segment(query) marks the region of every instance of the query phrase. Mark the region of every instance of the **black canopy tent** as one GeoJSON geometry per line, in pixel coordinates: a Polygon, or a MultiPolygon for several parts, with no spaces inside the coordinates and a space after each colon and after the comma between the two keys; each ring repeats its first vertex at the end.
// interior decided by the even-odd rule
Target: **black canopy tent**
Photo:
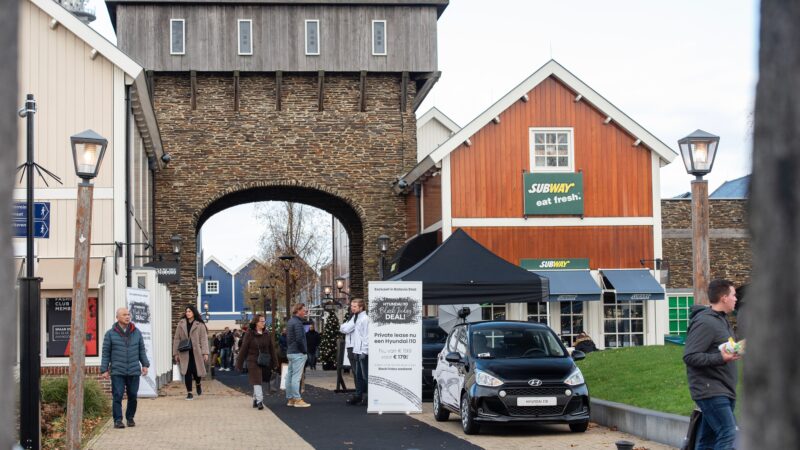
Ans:
{"type": "Polygon", "coordinates": [[[423,304],[430,305],[455,304],[529,302],[547,301],[549,291],[548,280],[502,259],[475,241],[463,230],[457,229],[453,234],[428,256],[409,269],[390,278],[393,281],[421,281],[423,285],[423,304]]]}
{"type": "Polygon", "coordinates": [[[387,279],[412,267],[436,249],[438,245],[438,232],[433,232],[425,233],[418,235],[404,244],[389,262],[389,270],[386,277],[387,279]]]}

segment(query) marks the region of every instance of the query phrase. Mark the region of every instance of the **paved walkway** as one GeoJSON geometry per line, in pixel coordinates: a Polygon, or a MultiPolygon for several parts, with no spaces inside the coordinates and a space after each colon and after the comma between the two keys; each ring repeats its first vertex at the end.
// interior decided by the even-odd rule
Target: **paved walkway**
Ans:
{"type": "MultiPolygon", "coordinates": [[[[191,402],[185,400],[183,384],[173,383],[163,389],[161,397],[154,399],[140,399],[136,420],[137,428],[114,429],[109,422],[87,448],[98,450],[117,449],[156,450],[233,448],[240,449],[308,449],[313,447],[268,408],[259,411],[251,407],[251,398],[214,380],[204,380],[204,395],[191,402]]],[[[499,450],[532,449],[568,450],[581,449],[615,449],[614,442],[625,439],[635,442],[637,450],[669,450],[669,447],[592,424],[586,433],[574,434],[565,426],[525,426],[505,427],[483,426],[480,435],[467,437],[461,431],[457,417],[453,415],[448,422],[438,423],[432,418],[431,403],[424,403],[424,413],[409,416],[419,422],[480,447],[499,450]]],[[[341,439],[332,439],[330,446],[322,446],[319,434],[326,433],[324,417],[313,417],[313,406],[302,411],[309,414],[309,423],[319,426],[313,438],[307,436],[309,430],[302,431],[308,440],[317,444],[317,448],[356,448],[341,439]]],[[[307,384],[320,388],[332,390],[335,386],[335,372],[308,371],[307,384]]],[[[397,430],[397,448],[405,448],[403,436],[408,431],[397,430]]],[[[352,377],[346,376],[347,387],[352,387],[352,377]]]]}

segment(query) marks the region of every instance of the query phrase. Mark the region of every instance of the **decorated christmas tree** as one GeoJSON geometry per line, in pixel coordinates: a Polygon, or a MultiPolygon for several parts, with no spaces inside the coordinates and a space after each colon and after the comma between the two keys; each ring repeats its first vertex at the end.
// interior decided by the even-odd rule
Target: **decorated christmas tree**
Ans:
{"type": "Polygon", "coordinates": [[[341,335],[339,331],[340,326],[338,318],[333,311],[329,311],[325,321],[321,338],[320,349],[320,360],[322,363],[324,370],[332,370],[336,368],[336,355],[337,351],[336,344],[337,338],[341,335]]]}

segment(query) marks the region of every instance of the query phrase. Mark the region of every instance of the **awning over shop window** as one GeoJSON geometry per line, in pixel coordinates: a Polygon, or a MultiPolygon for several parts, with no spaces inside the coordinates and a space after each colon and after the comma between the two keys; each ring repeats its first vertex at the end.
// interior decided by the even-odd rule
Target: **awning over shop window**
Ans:
{"type": "MultiPolygon", "coordinates": [[[[56,258],[50,259],[40,258],[36,269],[35,276],[42,278],[41,290],[70,290],[73,288],[74,268],[74,258],[56,258]]],[[[90,258],[89,265],[89,278],[88,289],[97,289],[101,274],[103,258],[90,258]]]]}
{"type": "Polygon", "coordinates": [[[617,300],[627,301],[636,300],[665,300],[665,294],[664,290],[648,269],[601,269],[600,271],[603,278],[603,282],[606,288],[616,290],[616,294],[617,300]]]}
{"type": "Polygon", "coordinates": [[[549,279],[549,301],[591,301],[600,300],[602,292],[602,290],[592,276],[589,270],[555,270],[549,271],[537,270],[533,272],[540,276],[545,277],[549,279]]]}
{"type": "Polygon", "coordinates": [[[390,278],[399,273],[403,272],[412,267],[434,251],[439,246],[438,237],[438,231],[423,233],[413,238],[403,245],[389,262],[389,269],[386,278],[390,278]]]}

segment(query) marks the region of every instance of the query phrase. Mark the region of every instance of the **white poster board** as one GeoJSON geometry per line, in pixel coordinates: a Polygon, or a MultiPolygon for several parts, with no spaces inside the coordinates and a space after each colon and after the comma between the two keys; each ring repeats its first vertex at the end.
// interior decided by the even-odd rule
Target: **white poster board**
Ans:
{"type": "Polygon", "coordinates": [[[138,397],[157,397],[156,370],[156,362],[153,351],[152,322],[152,310],[150,300],[150,292],[145,289],[126,288],[127,307],[131,315],[131,320],[141,333],[144,341],[146,352],[150,365],[147,376],[141,376],[138,394],[138,397]]]}
{"type": "Polygon", "coordinates": [[[369,334],[368,413],[422,413],[422,282],[402,282],[370,281],[369,286],[369,302],[368,309],[370,321],[369,334]]]}

